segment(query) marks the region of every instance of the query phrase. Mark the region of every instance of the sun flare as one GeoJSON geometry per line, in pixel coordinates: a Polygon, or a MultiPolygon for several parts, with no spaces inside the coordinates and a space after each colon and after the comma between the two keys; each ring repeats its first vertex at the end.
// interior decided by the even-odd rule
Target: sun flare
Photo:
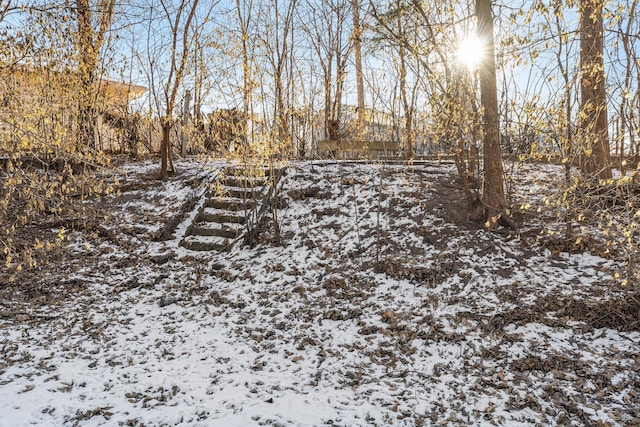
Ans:
{"type": "Polygon", "coordinates": [[[457,49],[456,56],[459,63],[470,69],[474,69],[481,61],[484,55],[484,46],[481,40],[474,36],[469,36],[459,42],[457,49]]]}

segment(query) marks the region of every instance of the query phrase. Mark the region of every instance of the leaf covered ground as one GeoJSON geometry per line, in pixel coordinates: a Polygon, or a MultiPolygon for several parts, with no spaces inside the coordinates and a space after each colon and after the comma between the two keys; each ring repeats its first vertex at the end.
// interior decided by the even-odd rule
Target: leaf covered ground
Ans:
{"type": "MultiPolygon", "coordinates": [[[[625,268],[616,257],[603,258],[587,252],[571,254],[547,249],[538,237],[541,225],[535,215],[514,212],[521,229],[494,234],[466,221],[466,207],[453,165],[436,162],[412,166],[345,163],[293,163],[281,182],[278,217],[281,245],[273,245],[272,227],[267,223],[255,248],[237,246],[230,252],[200,254],[183,250],[178,244],[205,185],[224,163],[178,163],[179,173],[164,183],[148,179],[157,166],[147,162],[122,166],[119,193],[86,203],[85,212],[94,212],[92,217],[43,220],[29,231],[57,237],[64,222],[66,242],[47,263],[18,274],[7,272],[0,275],[0,425],[182,425],[205,426],[291,425],[425,425],[640,425],[640,328],[638,324],[639,292],[631,285],[622,287],[615,273],[625,268]]],[[[521,165],[511,188],[516,206],[526,194],[528,204],[542,204],[542,195],[562,172],[551,165],[521,165]]]]}

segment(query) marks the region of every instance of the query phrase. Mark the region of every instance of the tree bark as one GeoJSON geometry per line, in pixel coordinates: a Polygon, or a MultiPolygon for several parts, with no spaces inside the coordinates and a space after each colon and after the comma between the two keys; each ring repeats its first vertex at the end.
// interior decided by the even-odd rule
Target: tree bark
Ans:
{"type": "MultiPolygon", "coordinates": [[[[407,91],[407,81],[406,56],[404,47],[401,43],[398,48],[400,63],[399,83],[400,87],[400,95],[405,117],[405,128],[407,148],[406,155],[408,161],[413,160],[414,154],[413,150],[415,138],[413,127],[413,107],[408,100],[407,91]]],[[[398,30],[399,34],[404,34],[400,14],[398,14],[398,30]]]]}
{"type": "Polygon", "coordinates": [[[160,148],[161,164],[160,172],[158,178],[158,179],[162,180],[166,180],[168,177],[168,167],[170,151],[170,140],[171,120],[166,117],[161,120],[162,132],[162,136],[160,148]]]}
{"type": "Polygon", "coordinates": [[[98,57],[104,42],[105,35],[111,24],[115,4],[115,0],[101,0],[97,6],[97,11],[100,15],[98,30],[94,29],[93,18],[94,13],[91,8],[89,0],[76,0],[75,4],[76,8],[77,33],[78,69],[80,86],[78,95],[79,99],[78,124],[78,143],[91,149],[95,149],[96,129],[96,117],[97,87],[96,76],[98,65],[98,57]]]}
{"type": "MultiPolygon", "coordinates": [[[[249,121],[251,116],[252,106],[252,75],[248,43],[249,37],[249,25],[251,18],[251,12],[252,2],[245,6],[244,15],[240,0],[236,0],[236,6],[238,18],[240,24],[241,38],[242,63],[243,73],[243,116],[242,120],[249,121]]],[[[247,134],[246,128],[239,140],[242,147],[242,152],[245,153],[247,146],[247,134]]]]}
{"type": "Polygon", "coordinates": [[[493,28],[493,16],[491,4],[491,0],[476,0],[476,12],[478,23],[478,37],[486,42],[485,54],[479,65],[479,69],[481,92],[481,102],[483,109],[484,132],[483,139],[484,163],[484,178],[481,208],[483,211],[479,217],[486,221],[487,227],[491,229],[497,228],[500,222],[509,223],[505,215],[506,202],[503,178],[503,167],[500,148],[500,136],[496,76],[495,51],[493,28]]]}
{"type": "Polygon", "coordinates": [[[188,138],[186,132],[189,121],[190,114],[191,90],[186,90],[183,108],[183,114],[181,124],[181,156],[185,157],[187,154],[188,138]]]}
{"type": "Polygon", "coordinates": [[[90,150],[95,147],[95,110],[94,106],[95,90],[96,53],[93,43],[93,26],[91,20],[91,13],[88,0],[77,0],[76,3],[78,48],[79,58],[78,64],[79,68],[79,73],[80,89],[78,95],[79,99],[78,124],[78,140],[79,148],[86,145],[90,150]]]}
{"type": "Polygon", "coordinates": [[[363,131],[365,119],[365,101],[363,75],[362,56],[361,50],[362,30],[360,19],[360,7],[359,0],[352,0],[353,28],[353,35],[354,55],[356,75],[357,100],[358,112],[358,122],[359,132],[363,131]]]}
{"type": "Polygon", "coordinates": [[[583,147],[582,146],[581,165],[582,172],[585,177],[601,179],[612,179],[611,167],[606,98],[606,81],[604,71],[603,46],[603,3],[599,0],[580,0],[580,61],[581,83],[581,119],[580,124],[583,147]]]}

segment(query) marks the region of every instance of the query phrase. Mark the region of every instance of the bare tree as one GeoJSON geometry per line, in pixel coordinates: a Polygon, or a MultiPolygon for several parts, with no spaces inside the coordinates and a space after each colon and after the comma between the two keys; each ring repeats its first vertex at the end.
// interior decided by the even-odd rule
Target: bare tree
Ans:
{"type": "Polygon", "coordinates": [[[163,110],[161,118],[161,125],[162,133],[160,149],[161,161],[159,179],[166,179],[170,170],[174,171],[171,155],[171,147],[170,136],[175,120],[173,116],[179,91],[182,85],[192,46],[190,32],[198,6],[199,0],[181,0],[175,9],[168,0],[160,0],[160,6],[162,10],[164,19],[171,31],[168,61],[169,65],[169,71],[162,85],[163,110]]]}
{"type": "Polygon", "coordinates": [[[291,149],[292,137],[291,124],[289,117],[293,111],[289,101],[292,81],[290,77],[291,61],[294,50],[293,42],[294,20],[298,5],[296,0],[284,2],[277,0],[270,0],[267,6],[261,9],[261,16],[263,20],[263,30],[259,36],[262,40],[274,88],[273,105],[272,104],[273,120],[269,142],[270,146],[268,151],[272,154],[288,155],[291,149]]]}
{"type": "Polygon", "coordinates": [[[242,100],[244,117],[248,118],[253,110],[252,103],[253,81],[251,59],[251,54],[249,46],[249,27],[252,20],[253,4],[253,0],[236,0],[236,7],[237,17],[240,28],[240,34],[242,58],[242,100]]]}
{"type": "Polygon", "coordinates": [[[376,6],[372,4],[372,12],[377,25],[373,26],[373,31],[377,32],[380,37],[388,39],[391,48],[394,52],[394,64],[397,71],[397,83],[402,110],[400,119],[404,122],[402,126],[402,131],[406,144],[406,155],[408,159],[413,159],[416,136],[414,123],[416,111],[417,92],[421,78],[421,62],[416,59],[416,53],[411,46],[419,46],[419,31],[415,31],[417,24],[411,14],[415,15],[411,5],[405,0],[397,0],[389,4],[389,9],[384,12],[379,11],[376,6]],[[409,82],[410,71],[412,71],[413,85],[409,82]]]}
{"type": "MultiPolygon", "coordinates": [[[[408,67],[407,50],[403,43],[398,45],[399,71],[399,82],[400,97],[403,109],[404,117],[404,130],[406,138],[406,155],[407,159],[412,160],[414,156],[415,136],[415,132],[413,123],[415,116],[415,105],[417,84],[415,86],[411,97],[409,96],[408,85],[408,67]]],[[[398,35],[404,39],[416,42],[415,38],[411,38],[411,34],[406,29],[400,14],[397,15],[397,27],[398,35]]]]}
{"type": "Polygon", "coordinates": [[[344,84],[347,70],[348,58],[351,52],[353,40],[348,22],[349,10],[352,6],[348,0],[329,0],[323,4],[319,5],[315,2],[307,0],[308,16],[303,28],[308,35],[310,45],[315,53],[322,72],[324,106],[323,111],[324,139],[338,139],[340,135],[340,126],[342,115],[344,84]]]}
{"type": "Polygon", "coordinates": [[[86,144],[91,149],[95,148],[96,126],[97,81],[96,76],[98,69],[99,55],[105,40],[105,36],[111,25],[116,0],[100,0],[93,6],[89,0],[76,0],[75,5],[76,9],[77,31],[78,69],[80,85],[80,91],[78,95],[79,107],[78,121],[79,143],[86,144]]]}

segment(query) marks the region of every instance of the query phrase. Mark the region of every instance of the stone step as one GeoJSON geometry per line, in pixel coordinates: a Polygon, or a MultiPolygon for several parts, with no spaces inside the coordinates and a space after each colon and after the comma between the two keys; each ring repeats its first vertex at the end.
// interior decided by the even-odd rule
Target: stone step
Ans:
{"type": "Polygon", "coordinates": [[[246,222],[246,218],[244,216],[229,214],[218,213],[202,212],[196,217],[196,222],[201,222],[220,223],[218,224],[225,223],[243,224],[246,222]]]}
{"type": "Polygon", "coordinates": [[[224,172],[226,176],[247,177],[256,178],[260,178],[269,177],[271,172],[269,168],[255,167],[230,167],[226,168],[224,172]]]}
{"type": "Polygon", "coordinates": [[[258,194],[258,190],[251,188],[226,187],[222,190],[227,197],[240,198],[253,198],[254,195],[258,194]]]}
{"type": "Polygon", "coordinates": [[[205,208],[210,208],[215,209],[226,210],[236,212],[245,210],[253,208],[256,204],[254,200],[247,200],[245,201],[239,198],[235,199],[225,199],[217,197],[207,199],[205,204],[205,208]]]}
{"type": "MultiPolygon", "coordinates": [[[[205,252],[210,251],[222,252],[231,249],[232,243],[246,231],[242,225],[248,221],[245,216],[258,206],[269,192],[269,177],[272,171],[267,168],[259,167],[229,167],[224,169],[224,175],[216,183],[212,184],[206,194],[206,200],[201,211],[195,218],[180,245],[188,250],[205,252]]],[[[280,174],[280,170],[275,169],[273,172],[280,174]]]]}
{"type": "Polygon", "coordinates": [[[265,178],[252,178],[241,176],[234,176],[230,177],[226,177],[222,179],[221,184],[228,187],[248,188],[263,187],[267,182],[265,178]]]}
{"type": "Polygon", "coordinates": [[[244,200],[258,197],[264,194],[264,188],[262,187],[251,188],[231,187],[223,187],[220,192],[216,191],[216,192],[211,191],[207,193],[207,197],[213,199],[235,198],[244,200]]]}
{"type": "Polygon", "coordinates": [[[234,239],[240,234],[241,230],[234,229],[221,227],[211,227],[198,225],[194,225],[190,230],[189,235],[202,236],[214,236],[231,239],[234,239]]]}
{"type": "Polygon", "coordinates": [[[211,240],[203,240],[185,239],[179,244],[183,247],[188,250],[204,252],[211,251],[215,251],[222,252],[228,250],[230,246],[230,243],[221,241],[220,242],[211,240]]]}

